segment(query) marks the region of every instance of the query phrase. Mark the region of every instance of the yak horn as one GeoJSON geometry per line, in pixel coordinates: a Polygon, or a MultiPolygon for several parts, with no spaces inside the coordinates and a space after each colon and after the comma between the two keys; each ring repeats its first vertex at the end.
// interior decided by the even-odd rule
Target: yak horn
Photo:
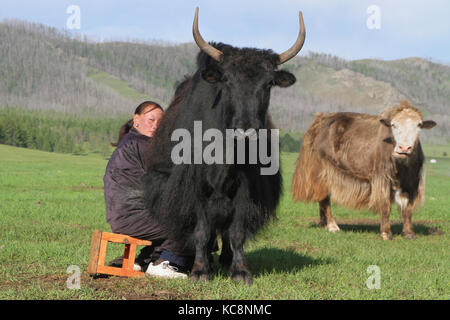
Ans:
{"type": "Polygon", "coordinates": [[[300,29],[297,40],[291,48],[284,52],[279,55],[279,64],[282,64],[287,61],[296,56],[301,49],[304,43],[306,35],[306,32],[302,14],[301,10],[299,13],[299,17],[300,29]]]}
{"type": "Polygon", "coordinates": [[[223,58],[223,53],[212,46],[205,41],[200,34],[198,27],[198,12],[199,10],[197,6],[195,13],[195,15],[193,25],[193,36],[196,43],[200,49],[211,57],[215,60],[219,62],[222,62],[223,58]]]}

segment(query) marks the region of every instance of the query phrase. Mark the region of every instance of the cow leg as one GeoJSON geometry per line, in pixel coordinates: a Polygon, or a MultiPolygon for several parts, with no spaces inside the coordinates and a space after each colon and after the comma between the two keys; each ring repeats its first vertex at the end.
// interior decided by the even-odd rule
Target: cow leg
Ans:
{"type": "Polygon", "coordinates": [[[329,196],[323,200],[319,201],[320,215],[320,221],[319,225],[325,228],[329,231],[334,233],[340,231],[340,230],[332,214],[331,209],[330,201],[330,197],[329,196]]]}
{"type": "Polygon", "coordinates": [[[205,280],[209,279],[210,266],[208,258],[208,246],[209,238],[211,234],[208,224],[205,217],[198,213],[198,219],[197,224],[194,230],[195,251],[195,257],[193,266],[191,272],[189,276],[191,281],[205,280]]]}
{"type": "Polygon", "coordinates": [[[383,240],[392,240],[392,235],[389,217],[390,217],[391,210],[391,206],[389,205],[381,214],[381,224],[380,228],[381,236],[383,240]]]}
{"type": "Polygon", "coordinates": [[[412,208],[409,204],[407,207],[402,210],[401,210],[404,221],[403,224],[402,236],[407,239],[415,239],[417,238],[413,230],[412,225],[412,208]]]}
{"type": "Polygon", "coordinates": [[[233,257],[233,252],[231,248],[230,240],[228,231],[226,231],[222,233],[222,248],[221,253],[219,259],[219,261],[222,266],[222,268],[227,269],[231,266],[232,261],[233,257]]]}

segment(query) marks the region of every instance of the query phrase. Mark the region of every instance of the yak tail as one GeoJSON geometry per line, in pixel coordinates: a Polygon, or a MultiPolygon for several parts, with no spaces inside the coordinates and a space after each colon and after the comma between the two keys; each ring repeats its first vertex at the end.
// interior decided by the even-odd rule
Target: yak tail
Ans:
{"type": "Polygon", "coordinates": [[[304,140],[297,160],[296,167],[293,177],[291,187],[293,201],[299,201],[310,202],[324,200],[329,194],[325,181],[322,180],[321,173],[323,167],[322,160],[318,157],[318,153],[313,150],[312,143],[312,138],[309,130],[304,136],[304,140]]]}

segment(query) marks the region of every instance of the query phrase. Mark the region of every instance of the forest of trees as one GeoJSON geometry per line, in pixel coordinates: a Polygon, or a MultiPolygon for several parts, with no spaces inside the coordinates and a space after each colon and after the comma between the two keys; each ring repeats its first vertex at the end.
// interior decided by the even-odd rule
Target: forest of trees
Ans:
{"type": "MultiPolygon", "coordinates": [[[[108,158],[113,150],[110,143],[117,141],[119,129],[128,120],[125,116],[113,118],[105,119],[98,117],[75,117],[66,113],[55,111],[29,110],[21,108],[5,107],[0,107],[0,144],[3,144],[51,152],[68,153],[79,155],[83,155],[89,153],[100,153],[104,158],[108,158]]],[[[298,152],[301,145],[301,140],[293,138],[290,134],[286,132],[280,136],[280,150],[284,152],[298,152]]]]}
{"type": "Polygon", "coordinates": [[[107,158],[112,151],[110,143],[117,140],[120,126],[128,119],[121,117],[108,119],[75,117],[66,113],[54,111],[30,110],[14,107],[2,107],[0,110],[0,143],[14,146],[41,150],[51,152],[70,153],[78,155],[89,153],[100,153],[103,157],[107,158]]]}

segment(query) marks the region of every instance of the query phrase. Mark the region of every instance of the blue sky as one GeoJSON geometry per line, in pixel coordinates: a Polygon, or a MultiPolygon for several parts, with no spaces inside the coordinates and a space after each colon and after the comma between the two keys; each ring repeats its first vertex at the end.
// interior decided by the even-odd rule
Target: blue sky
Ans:
{"type": "Polygon", "coordinates": [[[205,39],[224,42],[232,45],[265,48],[270,48],[277,52],[285,51],[295,40],[298,33],[298,11],[302,10],[307,30],[307,36],[303,52],[313,51],[332,54],[348,59],[376,58],[388,60],[409,57],[417,57],[430,58],[436,61],[450,64],[450,1],[446,0],[287,0],[220,0],[168,0],[164,1],[146,0],[56,0],[52,1],[46,0],[33,1],[29,0],[0,0],[0,19],[18,19],[40,23],[62,29],[67,29],[67,21],[71,15],[65,12],[70,5],[77,5],[80,9],[80,29],[70,30],[74,34],[86,34],[92,39],[99,41],[136,39],[146,41],[161,40],[173,43],[192,42],[191,28],[195,7],[200,7],[199,22],[200,31],[205,39]],[[371,5],[376,5],[379,9],[379,29],[368,29],[366,20],[373,18],[373,12],[366,12],[371,5]]]}

